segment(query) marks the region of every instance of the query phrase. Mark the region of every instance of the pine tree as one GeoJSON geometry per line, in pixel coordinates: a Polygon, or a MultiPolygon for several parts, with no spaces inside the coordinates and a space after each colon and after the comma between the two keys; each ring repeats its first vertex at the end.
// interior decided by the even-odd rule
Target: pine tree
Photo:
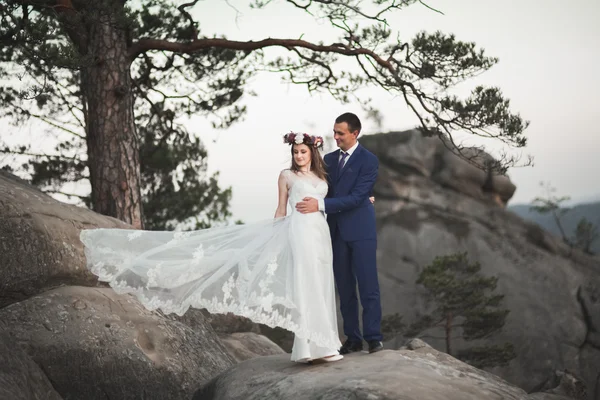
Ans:
{"type": "MultiPolygon", "coordinates": [[[[349,101],[360,87],[374,85],[398,97],[416,115],[425,133],[450,138],[457,131],[498,139],[517,147],[525,146],[527,122],[511,111],[509,103],[498,88],[477,86],[465,99],[447,94],[449,89],[491,68],[499,60],[487,56],[472,43],[458,41],[454,35],[421,32],[411,40],[403,40],[385,18],[414,4],[423,5],[423,1],[413,0],[286,1],[290,18],[301,12],[330,23],[340,34],[338,40],[328,43],[306,41],[300,35],[289,38],[265,38],[261,40],[231,40],[222,36],[204,37],[200,29],[202,19],[212,17],[193,12],[199,0],[184,3],[165,0],[128,1],[124,0],[4,0],[0,9],[0,116],[8,117],[20,125],[34,119],[45,123],[54,135],[62,135],[55,150],[36,155],[27,139],[17,139],[18,145],[0,144],[1,152],[30,158],[23,166],[7,165],[47,191],[74,195],[67,190],[71,183],[88,182],[92,193],[79,196],[95,210],[141,227],[168,228],[180,222],[202,226],[226,214],[231,191],[218,188],[216,176],[206,177],[206,153],[194,132],[189,132],[180,122],[186,116],[206,117],[218,127],[227,127],[244,116],[246,110],[242,101],[248,79],[264,69],[285,76],[291,83],[305,85],[310,92],[325,91],[341,101],[349,101]],[[344,58],[355,61],[355,70],[347,70],[337,60],[344,58]],[[287,49],[288,56],[269,56],[271,49],[287,49]]],[[[271,1],[256,0],[249,3],[258,10],[270,6],[271,1]]],[[[457,141],[447,140],[460,155],[457,141]]]]}
{"type": "Polygon", "coordinates": [[[593,254],[591,248],[594,242],[600,237],[600,233],[597,226],[585,218],[581,218],[576,228],[573,240],[574,246],[584,251],[589,254],[593,254]]]}
{"type": "Polygon", "coordinates": [[[433,262],[422,271],[417,281],[428,291],[429,300],[436,306],[431,314],[424,316],[412,327],[411,331],[420,331],[436,327],[444,330],[446,352],[479,368],[487,366],[503,365],[516,356],[512,344],[477,346],[454,353],[453,340],[459,335],[466,341],[489,338],[503,327],[509,310],[500,307],[504,295],[492,294],[497,285],[497,277],[484,277],[480,272],[481,268],[479,263],[470,263],[465,252],[435,258],[433,262]]]}

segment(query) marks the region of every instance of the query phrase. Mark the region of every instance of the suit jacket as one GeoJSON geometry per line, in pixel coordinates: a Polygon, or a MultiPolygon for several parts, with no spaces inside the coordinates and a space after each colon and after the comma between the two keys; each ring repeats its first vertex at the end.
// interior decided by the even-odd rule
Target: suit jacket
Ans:
{"type": "Polygon", "coordinates": [[[332,235],[337,227],[343,240],[350,241],[376,239],[376,228],[374,207],[369,200],[377,177],[379,164],[377,157],[359,144],[342,169],[338,172],[338,165],[340,154],[340,149],[324,156],[324,160],[327,167],[329,188],[324,203],[328,222],[332,235]]]}

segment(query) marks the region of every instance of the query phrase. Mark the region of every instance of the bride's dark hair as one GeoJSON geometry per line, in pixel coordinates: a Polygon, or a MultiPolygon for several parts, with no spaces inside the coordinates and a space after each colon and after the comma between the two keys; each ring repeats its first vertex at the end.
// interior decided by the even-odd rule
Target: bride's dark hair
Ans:
{"type": "Polygon", "coordinates": [[[293,144],[291,147],[291,165],[290,170],[296,172],[300,171],[299,167],[295,161],[294,156],[294,147],[301,145],[306,145],[310,149],[311,155],[311,171],[319,178],[325,181],[327,180],[327,175],[324,162],[322,157],[317,147],[311,145],[301,144],[293,144]]]}

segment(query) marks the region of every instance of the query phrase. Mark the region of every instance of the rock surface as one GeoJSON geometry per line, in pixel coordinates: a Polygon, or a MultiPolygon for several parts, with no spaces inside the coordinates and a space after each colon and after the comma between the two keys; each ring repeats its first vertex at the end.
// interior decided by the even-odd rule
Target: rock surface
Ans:
{"type": "Polygon", "coordinates": [[[516,187],[510,180],[508,176],[494,173],[490,174],[484,169],[477,166],[485,166],[487,162],[494,162],[493,158],[482,150],[467,148],[462,152],[470,162],[458,157],[448,149],[449,145],[436,137],[424,137],[418,129],[401,132],[391,132],[386,134],[372,135],[361,137],[361,143],[378,156],[380,162],[399,176],[417,176],[443,187],[457,192],[475,199],[486,200],[497,205],[504,206],[514,194],[516,187]]]}
{"type": "Polygon", "coordinates": [[[62,400],[62,397],[55,391],[50,382],[40,367],[38,367],[22,349],[16,345],[10,336],[0,332],[0,399],[21,400],[62,400]]]}
{"type": "Polygon", "coordinates": [[[287,354],[282,349],[265,336],[251,332],[235,332],[237,333],[219,335],[220,340],[237,362],[241,362],[250,359],[258,357],[280,354],[287,354]]]}
{"type": "Polygon", "coordinates": [[[0,307],[24,299],[48,289],[64,284],[94,285],[96,281],[95,277],[85,269],[85,261],[82,244],[79,240],[79,233],[82,228],[106,227],[111,228],[131,228],[119,220],[99,215],[87,209],[59,202],[23,181],[4,171],[0,171],[0,255],[1,259],[0,278],[0,307]]]}
{"type": "Polygon", "coordinates": [[[243,317],[237,316],[231,313],[223,314],[210,314],[206,309],[190,309],[183,316],[179,316],[172,314],[167,317],[172,320],[179,321],[189,326],[194,330],[204,329],[209,323],[217,334],[221,342],[235,361],[240,362],[255,357],[285,353],[279,346],[266,337],[260,334],[260,326],[248,319],[243,317]]]}
{"type": "MultiPolygon", "coordinates": [[[[210,381],[194,395],[193,400],[202,400],[309,399],[321,399],[334,400],[338,399],[419,400],[524,400],[534,399],[521,389],[513,386],[493,375],[477,369],[423,344],[412,348],[416,350],[404,349],[395,351],[385,350],[374,354],[352,353],[339,362],[309,365],[292,363],[286,355],[280,355],[256,358],[239,364],[210,381]]],[[[537,399],[552,400],[540,393],[537,399]]]]}
{"type": "Polygon", "coordinates": [[[201,383],[230,367],[234,362],[210,326],[196,326],[194,330],[182,323],[169,320],[154,312],[147,311],[131,296],[120,296],[110,289],[64,286],[0,309],[0,331],[10,335],[45,373],[58,393],[65,399],[123,399],[134,398],[169,399],[188,399],[201,383]]]}
{"type": "MultiPolygon", "coordinates": [[[[202,383],[231,366],[236,361],[198,309],[181,317],[147,311],[132,297],[119,295],[98,283],[96,277],[87,271],[79,233],[81,229],[100,227],[132,228],[124,223],[88,210],[59,202],[10,174],[0,171],[0,253],[2,260],[0,272],[0,358],[5,369],[0,370],[0,398],[89,399],[124,398],[173,399],[188,399],[202,383]]],[[[222,334],[238,359],[283,352],[277,346],[260,336],[222,334]]]]}
{"type": "MultiPolygon", "coordinates": [[[[490,193],[508,201],[514,190],[507,177],[498,177],[493,186],[483,190],[483,177],[455,156],[441,153],[438,141],[409,132],[365,136],[360,142],[380,157],[380,173],[375,189],[375,205],[378,221],[378,264],[384,316],[399,315],[407,326],[429,310],[423,290],[415,283],[420,272],[438,256],[467,251],[471,260],[480,262],[484,274],[498,277],[498,292],[505,295],[504,306],[510,310],[505,327],[490,343],[512,342],[518,357],[506,367],[489,370],[530,392],[542,385],[554,371],[567,369],[573,371],[585,381],[592,400],[600,400],[600,347],[597,340],[600,324],[600,259],[577,252],[572,253],[559,239],[501,207],[490,193]]],[[[443,340],[428,339],[435,348],[444,349],[443,340]]],[[[458,351],[466,344],[457,341],[455,346],[458,351]]],[[[398,345],[392,339],[387,345],[398,345]]]]}

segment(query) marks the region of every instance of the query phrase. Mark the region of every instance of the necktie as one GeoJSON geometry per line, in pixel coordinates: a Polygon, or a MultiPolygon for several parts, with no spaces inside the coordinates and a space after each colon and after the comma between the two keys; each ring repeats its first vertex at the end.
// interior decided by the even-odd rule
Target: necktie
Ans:
{"type": "Polygon", "coordinates": [[[342,170],[344,166],[344,162],[349,153],[342,151],[341,152],[342,156],[338,164],[338,171],[340,171],[342,170]]]}

